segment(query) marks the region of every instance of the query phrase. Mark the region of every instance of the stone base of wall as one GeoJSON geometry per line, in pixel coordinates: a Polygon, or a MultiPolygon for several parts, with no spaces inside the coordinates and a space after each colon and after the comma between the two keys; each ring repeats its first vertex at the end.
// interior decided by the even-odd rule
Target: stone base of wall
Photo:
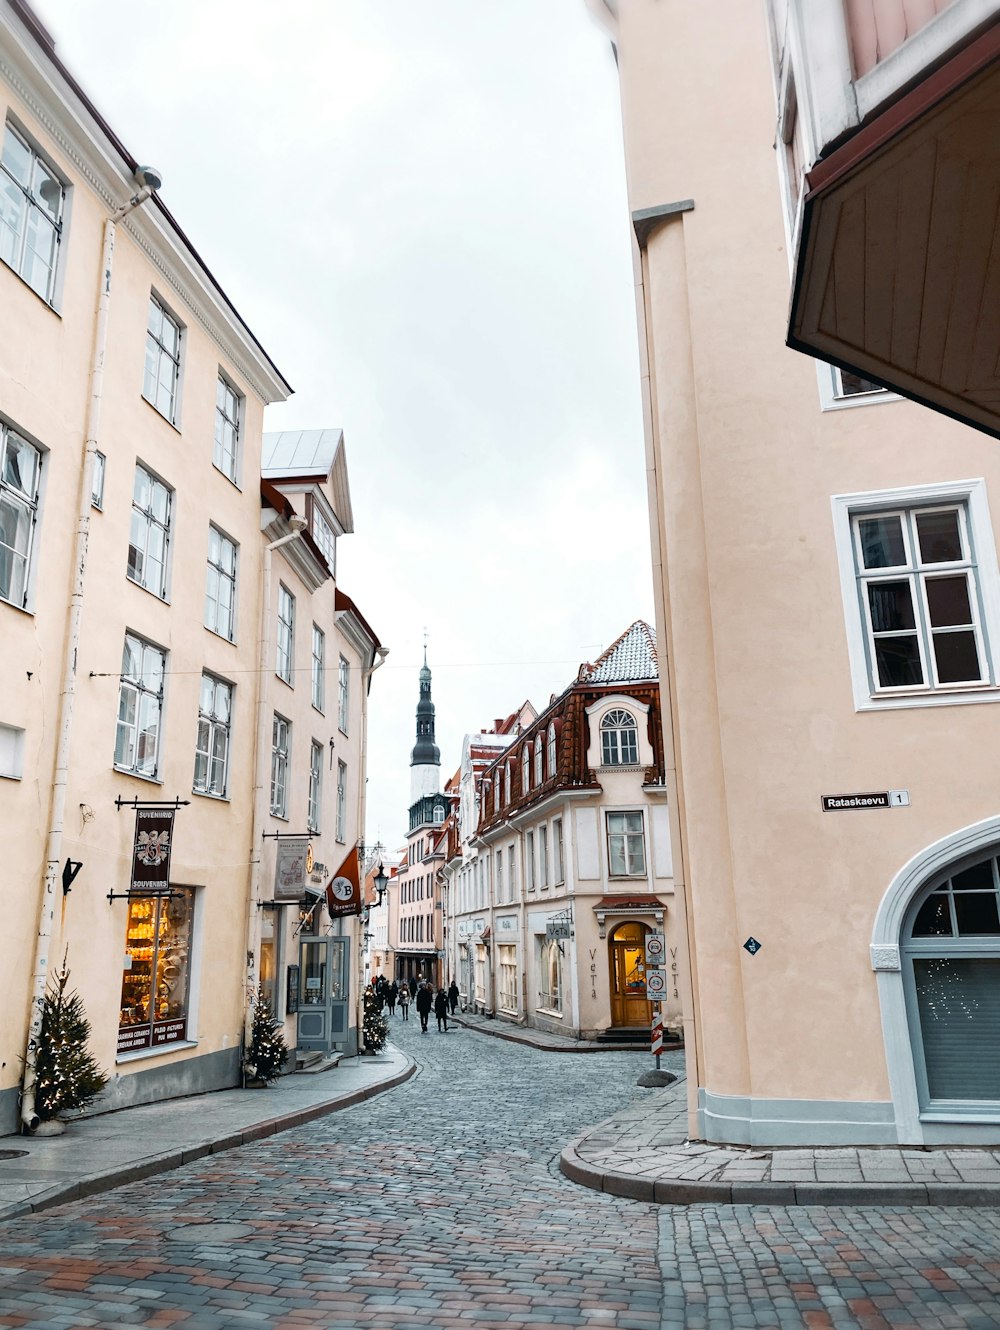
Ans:
{"type": "Polygon", "coordinates": [[[762,1146],[894,1145],[898,1143],[893,1104],[887,1101],[782,1100],[718,1095],[701,1088],[699,1092],[699,1118],[701,1138],[709,1142],[762,1146]]]}

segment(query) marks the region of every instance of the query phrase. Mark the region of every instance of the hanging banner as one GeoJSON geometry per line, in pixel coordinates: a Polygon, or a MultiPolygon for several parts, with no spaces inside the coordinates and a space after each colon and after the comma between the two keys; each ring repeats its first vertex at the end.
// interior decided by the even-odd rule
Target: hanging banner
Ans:
{"type": "Polygon", "coordinates": [[[304,893],[308,868],[308,859],[311,853],[311,843],[307,837],[283,837],[276,842],[276,859],[274,889],[274,901],[299,901],[304,893]]]}
{"type": "Polygon", "coordinates": [[[130,894],[165,893],[169,888],[169,865],[175,809],[147,808],[136,808],[136,823],[130,894]]]}
{"type": "Polygon", "coordinates": [[[326,891],[327,906],[331,917],[337,917],[361,913],[362,899],[358,855],[357,848],[351,850],[338,871],[327,884],[326,891]]]}

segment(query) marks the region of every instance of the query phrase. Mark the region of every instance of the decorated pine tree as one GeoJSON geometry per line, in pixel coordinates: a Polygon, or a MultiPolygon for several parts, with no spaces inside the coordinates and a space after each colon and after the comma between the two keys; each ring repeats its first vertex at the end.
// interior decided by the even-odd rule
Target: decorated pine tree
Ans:
{"type": "Polygon", "coordinates": [[[35,1111],[40,1120],[49,1121],[68,1111],[84,1108],[100,1094],[108,1080],[87,1048],[91,1027],[79,994],[68,988],[69,974],[65,958],[45,993],[41,1028],[36,1056],[35,1111]]]}
{"type": "Polygon", "coordinates": [[[275,1018],[268,998],[262,988],[258,992],[254,1009],[250,1043],[245,1055],[244,1068],[246,1077],[269,1084],[275,1081],[288,1058],[288,1050],[285,1042],[281,1023],[275,1018]]]}
{"type": "Polygon", "coordinates": [[[363,1013],[363,1036],[366,1047],[373,1053],[380,1052],[388,1040],[388,1024],[375,989],[370,986],[364,990],[363,1013]]]}

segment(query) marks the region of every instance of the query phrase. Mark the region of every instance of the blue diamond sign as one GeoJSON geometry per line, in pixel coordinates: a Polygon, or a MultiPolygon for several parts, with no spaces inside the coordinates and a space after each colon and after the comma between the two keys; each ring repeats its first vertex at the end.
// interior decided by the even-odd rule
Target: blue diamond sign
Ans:
{"type": "Polygon", "coordinates": [[[762,948],[762,943],[760,942],[752,936],[750,936],[743,945],[744,949],[753,956],[762,948]]]}

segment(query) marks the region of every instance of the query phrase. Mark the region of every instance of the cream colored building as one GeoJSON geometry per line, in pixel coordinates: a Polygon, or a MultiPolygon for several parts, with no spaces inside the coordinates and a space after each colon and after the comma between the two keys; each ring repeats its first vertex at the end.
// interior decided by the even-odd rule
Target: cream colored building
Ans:
{"type": "MultiPolygon", "coordinates": [[[[23,0],[0,0],[0,613],[0,824],[4,833],[5,926],[0,939],[6,1006],[0,1029],[0,1132],[31,1118],[30,1093],[19,1111],[23,1058],[34,1034],[46,979],[64,956],[93,1026],[92,1050],[112,1078],[101,1105],[114,1107],[237,1083],[247,999],[256,986],[264,901],[273,895],[272,842],[258,838],[271,820],[255,794],[271,774],[271,733],[259,707],[260,649],[273,631],[261,616],[263,547],[285,531],[316,560],[313,515],[324,503],[290,487],[277,512],[262,501],[260,463],[264,406],[289,395],[288,385],[154,191],[159,182],[151,168],[142,171],[60,62],[50,39],[23,0]],[[142,819],[171,807],[169,879],[149,887],[165,866],[147,835],[142,864],[134,850],[142,819]]],[[[335,740],[348,767],[342,844],[353,845],[363,817],[363,740],[368,676],[378,641],[324,571],[322,614],[331,662],[344,655],[350,684],[346,737],[336,708],[306,725],[288,780],[296,817],[308,816],[308,739],[335,740]]],[[[336,467],[313,487],[348,531],[336,467]]],[[[296,642],[296,705],[309,695],[309,631],[296,642]]],[[[335,798],[336,780],[324,766],[324,800],[335,798]]],[[[288,550],[273,557],[300,578],[288,550]]],[[[322,814],[334,841],[333,810],[322,814]]]]}
{"type": "MultiPolygon", "coordinates": [[[[634,238],[655,583],[666,725],[668,805],[674,814],[676,887],[687,939],[682,989],[694,1137],[749,1143],[970,1143],[1000,1140],[1000,913],[1000,811],[993,769],[1000,733],[1000,583],[997,561],[1000,459],[994,439],[878,388],[873,357],[843,353],[836,371],[785,347],[794,258],[810,146],[829,144],[817,79],[835,77],[847,16],[865,8],[837,3],[704,6],[609,0],[591,5],[610,29],[620,69],[629,201],[634,238]],[[810,59],[795,63],[800,21],[814,24],[810,59]]],[[[884,246],[847,245],[828,272],[822,316],[841,338],[884,347],[897,252],[883,233],[884,246]],[[863,253],[869,298],[857,302],[863,253]]],[[[980,311],[984,337],[996,327],[994,289],[981,281],[954,291],[953,308],[980,311]]],[[[916,325],[929,357],[946,331],[938,309],[916,325]]],[[[928,41],[958,19],[959,5],[942,7],[928,41]]],[[[930,236],[932,266],[959,253],[930,236]]],[[[996,167],[977,155],[995,198],[996,167]]],[[[982,148],[980,125],[967,138],[970,152],[982,148]]],[[[973,335],[954,323],[947,336],[973,335]]]]}

